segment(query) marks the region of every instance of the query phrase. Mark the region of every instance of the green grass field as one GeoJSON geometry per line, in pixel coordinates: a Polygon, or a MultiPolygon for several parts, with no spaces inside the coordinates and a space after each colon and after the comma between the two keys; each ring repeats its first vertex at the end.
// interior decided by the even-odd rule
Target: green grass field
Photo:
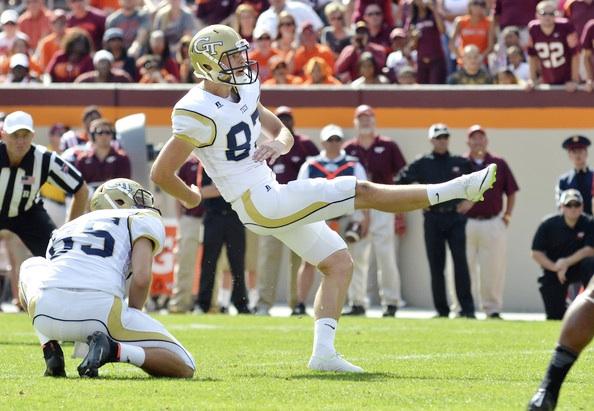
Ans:
{"type": "MultiPolygon", "coordinates": [[[[94,380],[81,380],[76,371],[79,359],[66,359],[68,379],[54,379],[41,377],[45,366],[40,348],[27,316],[22,314],[0,314],[0,409],[90,409],[129,410],[226,409],[259,410],[267,409],[404,410],[522,410],[540,381],[558,334],[560,323],[497,321],[342,318],[336,346],[345,357],[366,370],[361,376],[311,372],[306,367],[312,344],[312,318],[206,316],[157,316],[194,356],[198,367],[193,380],[152,379],[136,368],[126,364],[108,364],[101,369],[101,378],[94,380]]],[[[594,349],[588,349],[573,368],[562,390],[558,410],[592,410],[594,406],[594,349]]],[[[72,352],[72,345],[63,345],[67,358],[72,352]]]]}

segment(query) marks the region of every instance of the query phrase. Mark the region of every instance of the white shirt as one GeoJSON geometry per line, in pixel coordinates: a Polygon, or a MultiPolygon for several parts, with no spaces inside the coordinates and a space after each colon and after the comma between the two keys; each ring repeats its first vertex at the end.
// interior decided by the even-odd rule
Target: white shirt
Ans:
{"type": "MultiPolygon", "coordinates": [[[[305,22],[311,22],[315,30],[319,31],[324,25],[322,21],[312,8],[312,7],[301,2],[288,0],[285,4],[283,11],[286,11],[293,16],[295,20],[297,33],[299,32],[301,25],[305,22]]],[[[278,34],[278,15],[271,6],[259,15],[254,31],[261,30],[257,27],[261,27],[271,35],[272,39],[276,38],[278,34]]]]}

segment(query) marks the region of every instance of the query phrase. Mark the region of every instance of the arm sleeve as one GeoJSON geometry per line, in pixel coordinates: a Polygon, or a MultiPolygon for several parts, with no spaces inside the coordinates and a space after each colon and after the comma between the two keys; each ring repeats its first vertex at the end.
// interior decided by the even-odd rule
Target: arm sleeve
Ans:
{"type": "Polygon", "coordinates": [[[82,175],[73,165],[63,159],[53,151],[50,161],[49,166],[48,181],[68,193],[73,193],[77,192],[84,182],[82,175]]]}
{"type": "Polygon", "coordinates": [[[396,184],[411,184],[420,181],[419,168],[419,160],[418,160],[401,169],[399,173],[396,178],[396,184]]]}
{"type": "Polygon", "coordinates": [[[534,236],[531,249],[536,251],[547,252],[547,245],[546,241],[547,235],[547,220],[544,220],[539,226],[534,236]]]}
{"type": "Polygon", "coordinates": [[[176,137],[188,142],[196,147],[204,147],[212,144],[216,136],[216,127],[214,121],[210,118],[199,113],[189,110],[181,108],[174,108],[172,115],[172,134],[176,137]]]}
{"type": "Polygon", "coordinates": [[[150,210],[140,210],[136,214],[130,215],[128,219],[130,238],[132,244],[141,237],[148,238],[153,244],[153,255],[156,255],[161,252],[165,239],[165,229],[161,218],[154,212],[150,210]]]}
{"type": "Polygon", "coordinates": [[[594,220],[593,220],[589,218],[588,227],[586,231],[584,242],[584,245],[587,246],[594,247],[594,220]]]}

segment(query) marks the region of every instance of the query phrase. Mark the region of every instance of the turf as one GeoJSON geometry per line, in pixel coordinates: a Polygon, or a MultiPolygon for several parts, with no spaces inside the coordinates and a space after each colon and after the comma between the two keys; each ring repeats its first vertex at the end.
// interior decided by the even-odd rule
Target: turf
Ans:
{"type": "MultiPolygon", "coordinates": [[[[80,359],[67,359],[67,380],[42,377],[44,364],[41,351],[27,316],[20,314],[0,314],[0,409],[176,410],[181,409],[301,410],[320,409],[343,410],[523,410],[542,377],[560,327],[559,322],[534,322],[451,320],[378,319],[346,318],[341,319],[336,347],[345,357],[366,370],[361,376],[311,372],[306,367],[312,340],[312,318],[205,316],[157,316],[194,356],[198,366],[193,380],[152,379],[136,368],[126,364],[109,364],[100,369],[101,377],[95,380],[81,380],[75,371],[80,359]]],[[[569,375],[561,394],[558,410],[591,410],[594,406],[594,349],[584,353],[569,375]]],[[[65,355],[69,358],[73,346],[64,344],[65,355]]]]}

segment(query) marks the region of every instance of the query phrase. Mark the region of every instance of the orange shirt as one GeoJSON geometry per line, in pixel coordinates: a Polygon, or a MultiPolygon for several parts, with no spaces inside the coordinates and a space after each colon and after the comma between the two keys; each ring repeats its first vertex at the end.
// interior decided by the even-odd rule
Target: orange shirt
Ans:
{"type": "Polygon", "coordinates": [[[489,42],[489,32],[491,24],[491,18],[485,17],[477,23],[473,24],[469,15],[465,15],[460,18],[459,26],[460,40],[460,55],[464,47],[468,45],[476,45],[482,54],[487,49],[489,42]]]}
{"type": "Polygon", "coordinates": [[[271,72],[268,63],[271,57],[278,54],[278,51],[275,49],[271,49],[271,53],[267,56],[262,55],[262,54],[259,50],[255,50],[249,53],[249,59],[258,62],[259,70],[259,78],[262,83],[267,80],[271,77],[271,72]]]}
{"type": "MultiPolygon", "coordinates": [[[[44,71],[42,67],[35,61],[29,57],[29,70],[30,74],[36,76],[34,77],[39,77],[44,71]]],[[[10,56],[2,56],[0,59],[0,74],[7,75],[10,71],[9,63],[10,61],[10,56]]]]}
{"type": "Polygon", "coordinates": [[[49,63],[56,52],[61,50],[61,43],[62,39],[58,39],[55,33],[51,33],[40,40],[38,46],[36,54],[37,54],[39,64],[43,69],[44,72],[47,68],[49,63]]]}
{"type": "Polygon", "coordinates": [[[32,16],[30,12],[26,11],[19,17],[18,22],[19,30],[23,32],[29,36],[29,47],[33,50],[35,50],[40,39],[52,32],[51,25],[51,20],[53,13],[47,9],[43,8],[36,18],[32,16]]]}
{"type": "Polygon", "coordinates": [[[91,6],[102,10],[109,10],[114,11],[120,9],[119,0],[91,0],[90,3],[91,6]]]}
{"type": "Polygon", "coordinates": [[[317,44],[312,48],[307,49],[303,46],[298,48],[295,54],[293,69],[293,74],[299,75],[303,75],[303,69],[306,63],[313,57],[319,57],[323,59],[327,63],[330,68],[334,67],[335,58],[333,52],[326,45],[317,44]]]}

